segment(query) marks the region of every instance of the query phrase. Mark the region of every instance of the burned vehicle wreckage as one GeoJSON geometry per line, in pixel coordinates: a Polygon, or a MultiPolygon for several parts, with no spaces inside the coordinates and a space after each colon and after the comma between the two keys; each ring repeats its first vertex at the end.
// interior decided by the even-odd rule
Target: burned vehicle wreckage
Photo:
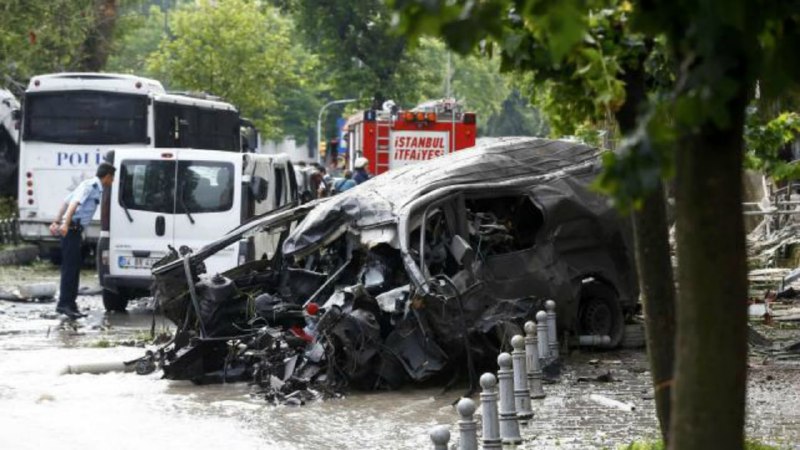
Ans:
{"type": "Polygon", "coordinates": [[[163,313],[179,327],[172,341],[150,357],[150,367],[160,366],[166,378],[191,380],[197,383],[250,380],[275,400],[288,393],[306,390],[393,389],[408,383],[447,383],[466,378],[475,386],[475,372],[495,368],[496,356],[549,299],[557,300],[560,332],[611,336],[611,346],[621,342],[625,316],[637,306],[638,290],[628,226],[604,198],[588,190],[599,169],[599,150],[578,143],[528,138],[505,138],[494,144],[463,151],[421,164],[394,170],[337,196],[258,217],[195,253],[168,256],[154,267],[153,293],[163,313]],[[204,274],[203,259],[244,239],[266,239],[273,243],[274,252],[222,274],[204,274]]]}

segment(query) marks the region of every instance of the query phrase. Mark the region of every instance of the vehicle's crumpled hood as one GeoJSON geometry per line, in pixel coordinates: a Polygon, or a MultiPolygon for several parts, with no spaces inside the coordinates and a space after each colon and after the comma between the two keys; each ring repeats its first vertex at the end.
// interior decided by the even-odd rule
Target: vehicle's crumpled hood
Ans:
{"type": "Polygon", "coordinates": [[[575,164],[596,158],[598,150],[576,142],[528,138],[502,138],[491,144],[457,152],[423,163],[395,169],[345,192],[316,207],[293,231],[282,244],[284,255],[303,254],[328,241],[348,228],[362,229],[395,222],[403,207],[420,196],[445,186],[483,182],[502,181],[550,173],[575,164]]]}

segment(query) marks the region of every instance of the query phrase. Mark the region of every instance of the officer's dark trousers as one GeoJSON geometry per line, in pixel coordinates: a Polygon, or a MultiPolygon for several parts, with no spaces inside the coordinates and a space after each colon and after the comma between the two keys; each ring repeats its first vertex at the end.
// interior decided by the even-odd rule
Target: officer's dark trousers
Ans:
{"type": "Polygon", "coordinates": [[[61,238],[61,270],[60,289],[58,307],[69,307],[77,309],[77,305],[76,300],[79,287],[79,280],[82,257],[81,251],[82,235],[81,231],[70,229],[67,235],[61,238]]]}

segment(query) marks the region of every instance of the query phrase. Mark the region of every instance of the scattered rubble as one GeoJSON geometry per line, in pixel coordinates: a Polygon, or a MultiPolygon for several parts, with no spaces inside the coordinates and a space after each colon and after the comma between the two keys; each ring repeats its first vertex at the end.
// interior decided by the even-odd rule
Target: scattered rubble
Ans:
{"type": "Polygon", "coordinates": [[[745,207],[757,207],[758,212],[750,211],[744,213],[764,217],[747,237],[749,262],[752,269],[749,273],[750,297],[748,307],[750,326],[748,338],[751,355],[770,361],[795,360],[800,358],[800,344],[797,340],[797,329],[800,325],[800,267],[792,269],[800,264],[800,223],[797,216],[800,212],[800,198],[796,193],[798,186],[794,182],[775,189],[765,184],[763,191],[767,193],[760,202],[745,204],[745,207]]]}
{"type": "Polygon", "coordinates": [[[610,205],[587,187],[600,168],[597,150],[574,142],[513,138],[486,147],[455,153],[426,164],[398,169],[337,196],[259,217],[193,254],[182,248],[155,265],[154,296],[165,315],[179,327],[172,341],[146,358],[145,367],[162,370],[166,378],[205,383],[248,381],[269,401],[297,403],[349,389],[394,389],[408,383],[454,383],[465,375],[474,391],[478,388],[476,374],[494,363],[499,352],[508,349],[508,337],[522,333],[522,326],[549,299],[557,300],[559,329],[577,335],[602,336],[597,345],[616,346],[621,342],[625,316],[632,313],[639,298],[629,230],[610,205]],[[274,252],[222,274],[204,274],[203,259],[241,240],[274,238],[274,252]]]}

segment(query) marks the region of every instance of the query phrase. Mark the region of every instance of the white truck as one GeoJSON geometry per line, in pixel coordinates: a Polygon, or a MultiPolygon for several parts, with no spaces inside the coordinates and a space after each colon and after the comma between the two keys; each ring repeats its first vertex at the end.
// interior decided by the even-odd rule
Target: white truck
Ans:
{"type": "Polygon", "coordinates": [[[16,193],[16,173],[18,161],[18,152],[19,130],[18,131],[20,104],[14,95],[10,91],[0,88],[0,196],[14,196],[16,193]]]}
{"type": "MultiPolygon", "coordinates": [[[[170,246],[177,249],[185,246],[195,251],[255,216],[281,208],[294,206],[297,201],[297,187],[292,165],[287,155],[271,155],[177,148],[146,152],[139,149],[124,149],[113,152],[113,163],[117,169],[113,185],[104,195],[102,206],[102,229],[98,247],[98,271],[103,289],[103,300],[106,310],[123,311],[129,300],[148,288],[152,280],[151,268],[155,262],[167,255],[170,246]]],[[[244,240],[219,252],[205,262],[208,276],[275,252],[276,240],[265,235],[256,239],[244,240]]]]}
{"type": "MultiPolygon", "coordinates": [[[[214,97],[167,93],[159,81],[131,75],[100,73],[58,73],[36,76],[31,79],[23,99],[21,133],[19,152],[18,203],[20,216],[20,232],[23,239],[39,244],[45,250],[56,247],[57,241],[47,230],[66,195],[85,178],[94,176],[96,168],[108,151],[126,149],[148,152],[160,148],[197,148],[241,152],[240,115],[235,107],[214,97]]],[[[87,248],[93,247],[99,235],[99,214],[86,230],[85,241],[87,248]]]]}

